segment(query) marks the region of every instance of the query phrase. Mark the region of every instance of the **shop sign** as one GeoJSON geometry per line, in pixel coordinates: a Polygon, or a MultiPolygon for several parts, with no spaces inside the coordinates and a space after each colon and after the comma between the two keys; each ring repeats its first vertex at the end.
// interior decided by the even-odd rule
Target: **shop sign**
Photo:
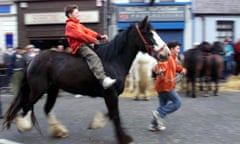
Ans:
{"type": "Polygon", "coordinates": [[[184,21],[185,19],[185,6],[166,6],[160,5],[162,6],[134,6],[118,7],[118,21],[121,22],[136,22],[142,20],[145,16],[149,16],[151,21],[184,21]]]}
{"type": "Polygon", "coordinates": [[[6,48],[13,48],[13,33],[12,32],[8,32],[6,33],[5,34],[5,38],[6,48]]]}
{"type": "MultiPolygon", "coordinates": [[[[47,13],[28,13],[24,14],[24,23],[27,25],[31,25],[48,24],[61,24],[65,23],[66,19],[67,19],[64,12],[51,12],[47,13]]],[[[81,23],[98,23],[99,21],[99,11],[95,10],[91,11],[81,11],[80,14],[80,19],[81,23]]]]}

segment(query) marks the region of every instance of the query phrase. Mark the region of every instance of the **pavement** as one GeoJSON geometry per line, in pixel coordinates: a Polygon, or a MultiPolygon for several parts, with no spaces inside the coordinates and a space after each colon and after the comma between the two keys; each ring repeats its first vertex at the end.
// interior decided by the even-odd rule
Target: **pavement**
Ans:
{"type": "MultiPolygon", "coordinates": [[[[157,108],[158,104],[158,100],[157,97],[152,96],[150,101],[133,101],[131,98],[119,97],[119,105],[123,126],[129,134],[133,137],[135,144],[240,144],[240,97],[239,92],[221,92],[219,96],[202,97],[200,93],[195,99],[186,96],[182,93],[180,93],[183,103],[182,107],[177,111],[170,115],[165,120],[165,124],[167,128],[165,131],[153,132],[148,131],[147,127],[150,122],[151,116],[151,111],[157,108]]],[[[34,127],[31,131],[19,134],[14,123],[9,130],[0,131],[0,144],[83,144],[117,144],[114,134],[112,123],[108,123],[105,128],[94,130],[87,130],[88,125],[97,111],[106,112],[106,107],[102,98],[91,98],[86,96],[77,98],[73,95],[63,92],[58,99],[54,109],[56,116],[69,130],[69,137],[62,139],[53,138],[48,135],[47,123],[43,111],[43,106],[45,102],[44,96],[35,106],[35,112],[42,134],[40,134],[34,127]]],[[[1,94],[3,112],[6,110],[13,97],[13,95],[1,94]]],[[[0,119],[0,123],[4,122],[0,119]]]]}

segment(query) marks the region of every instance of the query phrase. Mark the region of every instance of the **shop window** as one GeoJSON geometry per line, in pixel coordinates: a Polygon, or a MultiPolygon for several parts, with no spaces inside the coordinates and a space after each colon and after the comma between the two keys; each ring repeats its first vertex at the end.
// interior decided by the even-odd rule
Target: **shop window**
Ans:
{"type": "Polygon", "coordinates": [[[234,26],[234,22],[232,21],[217,21],[216,23],[217,39],[217,40],[222,41],[224,41],[224,39],[227,35],[230,39],[231,42],[234,38],[234,32],[233,34],[234,26]]]}

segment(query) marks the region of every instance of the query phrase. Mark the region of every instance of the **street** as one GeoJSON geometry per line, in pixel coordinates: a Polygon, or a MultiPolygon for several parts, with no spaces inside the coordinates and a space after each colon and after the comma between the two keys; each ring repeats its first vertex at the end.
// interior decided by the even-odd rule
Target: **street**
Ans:
{"type": "MultiPolygon", "coordinates": [[[[183,102],[182,107],[177,111],[166,118],[165,124],[167,128],[165,131],[157,132],[150,132],[147,128],[151,118],[151,111],[155,109],[158,106],[157,97],[152,97],[150,101],[133,101],[132,99],[120,97],[119,102],[120,109],[123,126],[126,130],[133,138],[136,144],[239,144],[240,140],[240,99],[239,92],[221,92],[219,96],[202,97],[200,96],[194,99],[181,94],[183,102]]],[[[49,137],[46,120],[43,111],[43,106],[46,98],[42,98],[35,106],[35,112],[39,125],[41,129],[42,135],[34,128],[31,131],[19,134],[14,123],[9,130],[5,130],[0,133],[0,144],[8,144],[6,143],[1,143],[1,139],[5,139],[26,144],[115,144],[117,143],[114,135],[112,123],[108,123],[105,128],[94,130],[87,130],[88,125],[97,111],[107,112],[103,99],[86,97],[75,98],[72,94],[64,93],[58,99],[54,109],[56,116],[69,130],[69,137],[62,139],[53,138],[49,137]]],[[[13,96],[6,95],[2,95],[3,112],[5,111],[9,104],[13,96]]],[[[1,125],[3,121],[1,118],[1,125]]]]}

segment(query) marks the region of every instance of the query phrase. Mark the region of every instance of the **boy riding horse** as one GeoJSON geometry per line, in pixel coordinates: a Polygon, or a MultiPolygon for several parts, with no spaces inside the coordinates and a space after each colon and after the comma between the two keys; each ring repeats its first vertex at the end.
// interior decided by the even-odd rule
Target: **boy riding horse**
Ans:
{"type": "Polygon", "coordinates": [[[104,69],[100,59],[97,55],[89,46],[91,44],[100,44],[99,40],[97,39],[103,39],[107,40],[109,36],[99,34],[96,32],[90,29],[85,27],[84,25],[80,24],[79,13],[78,6],[76,5],[70,5],[65,8],[65,15],[67,16],[65,34],[67,38],[69,44],[72,49],[72,54],[77,54],[84,58],[87,62],[88,65],[90,69],[93,73],[95,77],[99,80],[105,90],[111,87],[116,81],[116,79],[113,79],[105,75],[104,69]]]}

